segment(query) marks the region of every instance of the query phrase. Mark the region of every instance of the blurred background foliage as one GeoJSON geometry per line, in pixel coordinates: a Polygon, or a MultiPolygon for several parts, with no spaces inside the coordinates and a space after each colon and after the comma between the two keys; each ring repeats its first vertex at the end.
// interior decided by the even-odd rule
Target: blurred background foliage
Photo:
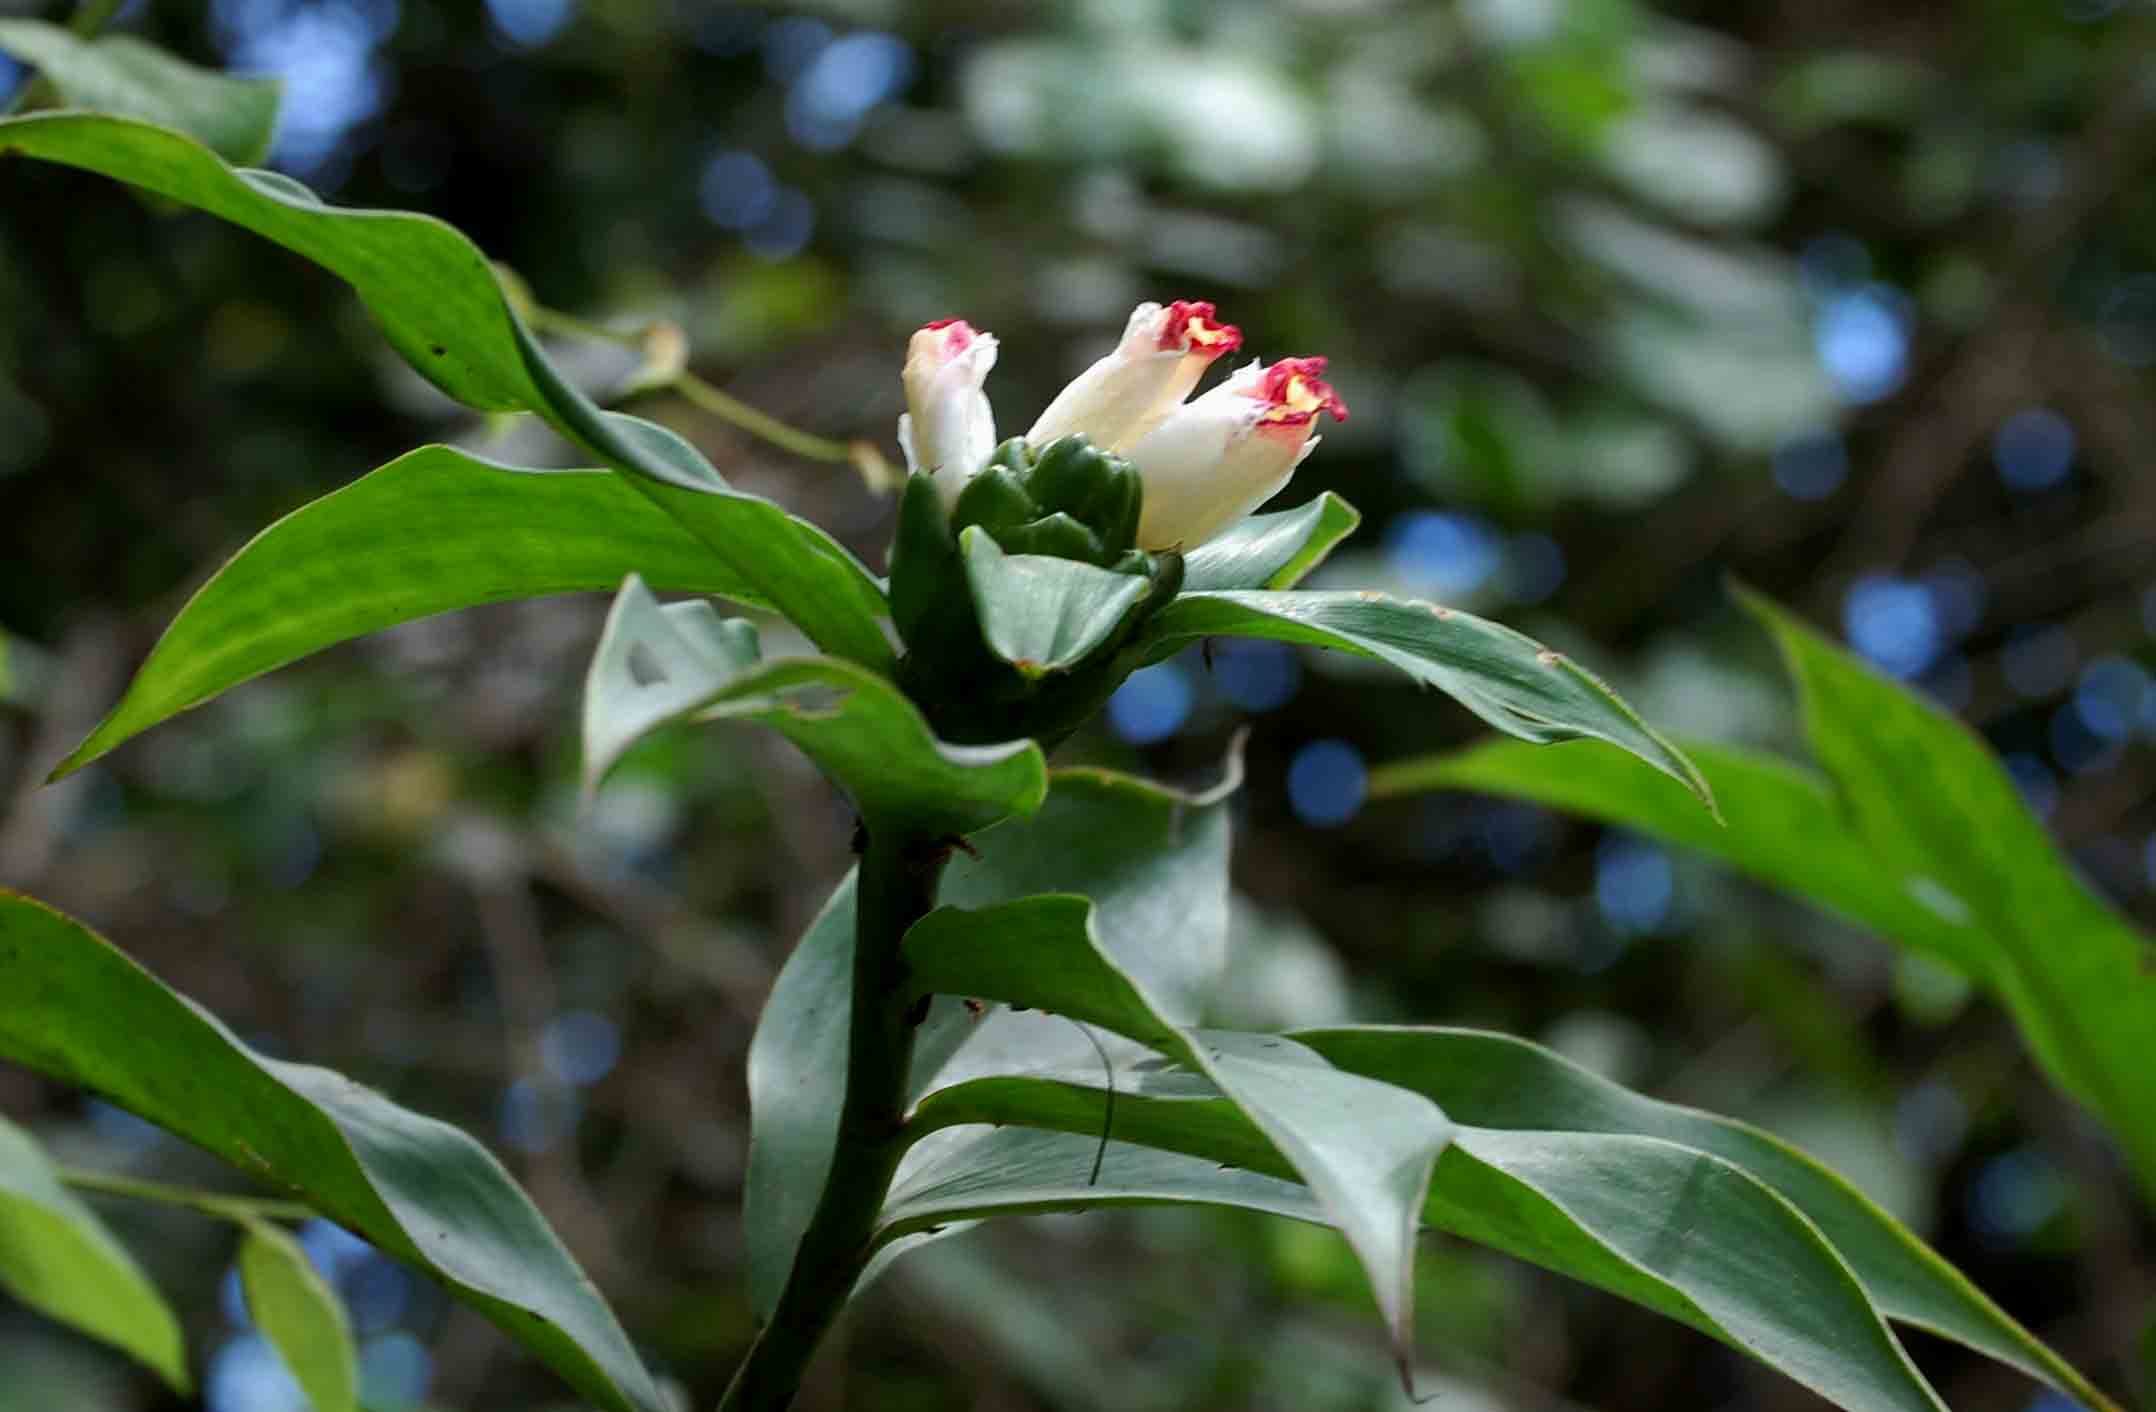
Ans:
{"type": "MultiPolygon", "coordinates": [[[[1265,356],[1324,353],[1352,410],[1293,491],[1345,493],[1368,519],[1320,582],[1404,589],[1503,618],[1600,666],[1660,725],[1781,748],[1798,735],[1769,647],[1723,591],[1732,574],[1786,600],[1981,729],[2093,882],[2146,925],[2156,914],[2156,408],[2156,8],[2143,0],[1717,6],[1632,0],[856,0],[765,6],[634,0],[136,0],[118,23],[198,61],[286,78],[275,164],[343,203],[415,206],[459,224],[553,307],[622,332],[677,321],[704,377],[809,430],[890,444],[905,333],[957,313],[1003,338],[992,394],[1014,431],[1149,298],[1213,298],[1265,356]]],[[[35,782],[100,715],[190,587],[265,522],[427,439],[534,464],[566,454],[535,426],[475,422],[401,369],[332,279],[204,216],[175,214],[91,176],[0,164],[0,876],[85,917],[268,1050],[333,1065],[474,1130],[504,1154],[692,1405],[709,1405],[751,1331],[740,1280],[745,1041],[774,967],[848,860],[849,815],[805,761],[748,730],[677,734],[640,750],[587,811],[576,802],[574,704],[603,603],[549,600],[414,624],[240,689],[50,790],[35,782]]],[[[1472,739],[1465,712],[1332,659],[1246,642],[1148,669],[1067,754],[1178,778],[1209,772],[1238,721],[1255,720],[1238,842],[1238,952],[1218,1017],[1280,1026],[1352,1017],[1490,1025],[1539,1039],[1628,1084],[1762,1122],[1847,1171],[2100,1382],[2156,1397],[2156,1234],[2103,1134],[2043,1083],[1997,1008],[1875,939],[1640,838],[1469,795],[1367,804],[1366,765],[1472,739]]],[[[1011,1224],[914,1256],[867,1299],[819,1366],[808,1407],[1361,1410],[1402,1406],[1354,1265],[1329,1233],[1223,1215],[1126,1213],[1011,1224]]],[[[1798,1408],[1809,1396],[1675,1325],[1487,1253],[1433,1240],[1422,1266],[1426,1384],[1452,1409],[1798,1408]]],[[[560,1395],[484,1326],[341,1232],[315,1226],[307,1243],[352,1305],[374,1408],[546,1407],[560,1395]]],[[[181,1215],[115,1210],[193,1323],[212,1412],[286,1412],[301,1405],[233,1296],[231,1232],[181,1215]]],[[[879,565],[893,506],[845,468],[788,458],[665,393],[637,404],[698,440],[732,479],[819,519],[879,565]]],[[[170,1406],[113,1355],[0,1309],[0,1410],[170,1406]]],[[[0,1104],[77,1162],[218,1180],[205,1161],[118,1111],[1,1071],[0,1104]]],[[[1910,1338],[1956,1409],[2063,1409],[1971,1355],[1910,1338]]],[[[634,373],[634,349],[571,338],[560,351],[596,393],[634,373]]]]}

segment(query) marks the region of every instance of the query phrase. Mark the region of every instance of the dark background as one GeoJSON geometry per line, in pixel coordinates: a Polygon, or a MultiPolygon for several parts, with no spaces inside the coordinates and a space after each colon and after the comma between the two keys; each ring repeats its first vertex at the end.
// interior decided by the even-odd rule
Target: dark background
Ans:
{"type": "MultiPolygon", "coordinates": [[[[198,61],[287,76],[277,164],[343,203],[418,207],[458,224],[553,307],[620,328],[679,321],[703,376],[812,431],[890,443],[905,334],[954,313],[1002,338],[991,392],[1013,432],[1149,298],[1212,298],[1263,355],[1324,353],[1351,409],[1291,492],[1341,491],[1367,518],[1322,582],[1401,589],[1502,618],[1602,668],[1659,725],[1796,749],[1788,694],[1762,635],[1732,609],[1732,575],[1791,604],[1980,727],[2097,886],[2151,920],[2156,606],[2156,11],[2144,0],[1741,6],[1590,0],[1155,0],[715,6],[633,0],[227,0],[134,6],[119,22],[198,61]]],[[[0,184],[0,880],[80,914],[268,1050],[335,1066],[476,1132],[509,1160],[660,1367],[708,1406],[751,1332],[740,1279],[745,1045],[763,988],[848,858],[845,809],[784,744],[737,728],[673,735],[635,754],[590,811],[576,807],[575,701],[603,602],[543,600],[412,625],[242,687],[51,790],[34,782],[99,717],[190,588],[263,523],[426,440],[541,464],[565,453],[530,424],[483,425],[398,367],[340,284],[248,235],[73,172],[7,162],[0,184]]],[[[1287,650],[1244,646],[1138,677],[1071,755],[1181,778],[1211,771],[1237,722],[1254,724],[1238,842],[1239,930],[1222,1016],[1271,1025],[1349,1017],[1489,1025],[1533,1037],[1645,1091],[1759,1121],[1835,1163],[2111,1389],[2156,1394],[2151,1228],[2101,1131],[2044,1084],[1998,1009],[1876,939],[1637,838],[1466,795],[1363,805],[1364,766],[1474,739],[1477,724],[1442,698],[1287,650]]],[[[1330,1234],[1226,1215],[1120,1214],[977,1231],[901,1265],[845,1326],[813,1379],[808,1408],[1355,1409],[1403,1406],[1355,1266],[1330,1234]]],[[[1452,1410],[1816,1407],[1808,1394],[1647,1313],[1475,1249],[1434,1241],[1422,1267],[1426,1381],[1452,1410]]],[[[560,1395],[528,1359],[397,1269],[321,1227],[308,1236],[351,1302],[377,1407],[539,1407],[560,1395]]],[[[230,1231],[180,1215],[113,1210],[190,1320],[214,1412],[284,1412],[293,1397],[229,1297],[230,1231]]],[[[826,523],[879,567],[892,507],[845,468],[788,458],[665,396],[639,405],[697,440],[731,478],[826,523]]],[[[16,1310],[0,1309],[0,1410],[163,1407],[145,1376],[16,1310]]],[[[112,1109],[0,1069],[0,1104],[74,1161],[214,1183],[212,1164],[112,1109]]],[[[2062,1409],[2016,1376],[1912,1333],[1911,1347],[1956,1409],[2062,1409]]],[[[558,350],[602,394],[635,358],[594,341],[558,350]]]]}

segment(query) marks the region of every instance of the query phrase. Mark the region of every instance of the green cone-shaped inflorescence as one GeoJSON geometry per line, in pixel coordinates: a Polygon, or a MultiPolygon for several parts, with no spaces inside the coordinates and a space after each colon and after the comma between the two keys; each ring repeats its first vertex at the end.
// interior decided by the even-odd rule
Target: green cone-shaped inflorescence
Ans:
{"type": "Polygon", "coordinates": [[[1054,743],[1099,708],[1135,665],[1121,651],[1149,615],[1175,596],[1183,578],[1180,554],[1142,552],[1134,544],[1142,506],[1142,483],[1132,463],[1073,434],[1034,452],[1021,437],[1000,444],[947,511],[930,475],[916,474],[906,485],[891,554],[890,602],[905,651],[900,680],[944,738],[960,743],[1029,737],[1054,743]],[[967,531],[985,533],[1002,553],[983,552],[967,531]]]}
{"type": "Polygon", "coordinates": [[[1044,555],[1080,561],[1126,573],[1151,574],[1148,557],[1133,547],[1143,499],[1139,472],[1127,459],[1093,447],[1083,435],[1070,435],[1053,442],[1035,455],[1021,437],[1004,442],[958,496],[950,521],[954,535],[975,524],[985,527],[1007,553],[1044,555]]]}

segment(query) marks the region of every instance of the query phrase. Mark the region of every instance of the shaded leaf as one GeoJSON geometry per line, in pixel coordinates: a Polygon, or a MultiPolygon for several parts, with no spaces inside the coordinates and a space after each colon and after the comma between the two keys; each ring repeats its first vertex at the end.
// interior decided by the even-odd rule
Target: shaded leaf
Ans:
{"type": "MultiPolygon", "coordinates": [[[[1340,1068],[1422,1092],[1461,1123],[1481,1128],[1645,1136],[1669,1141],[1729,1161],[1788,1200],[1807,1216],[1852,1268],[1884,1315],[1961,1343],[2067,1392],[2093,1408],[2110,1405],[2073,1367],[1995,1305],[1937,1253],[1831,1169],[1764,1131],[1737,1121],[1645,1097],[1602,1078],[1539,1046],[1508,1035],[1461,1029],[1369,1026],[1300,1031],[1291,1036],[1340,1068]]],[[[1690,815],[1698,813],[1684,796],[1666,791],[1690,815]]]]}
{"type": "Polygon", "coordinates": [[[1078,560],[1031,554],[1007,555],[986,530],[975,525],[960,535],[966,573],[985,642],[992,651],[1030,677],[1075,667],[1110,638],[1151,591],[1152,584],[1145,577],[1108,570],[1078,560]]]}
{"type": "Polygon", "coordinates": [[[2156,1197],[2156,1066],[2149,1065],[2147,1036],[2156,1032],[2156,948],[2089,889],[2064,860],[2002,766],[1975,734],[1909,689],[1887,679],[1766,601],[1747,595],[1746,604],[1775,634],[1801,693],[1807,738],[1824,773],[1740,749],[1702,745],[1698,756],[1729,816],[1729,829],[1703,827],[1664,783],[1620,760],[1563,750],[1546,758],[1498,745],[1374,771],[1372,791],[1391,795],[1446,786],[1508,794],[1618,823],[1709,853],[1945,962],[1983,984],[2007,1006],[2052,1081],[2103,1117],[2150,1194],[2156,1197]]]}
{"type": "Polygon", "coordinates": [[[879,669],[891,666],[893,654],[878,620],[889,611],[876,579],[823,531],[766,500],[734,491],[686,441],[671,431],[633,417],[601,410],[564,379],[514,312],[492,267],[470,240],[439,220],[407,212],[331,208],[287,178],[235,170],[206,148],[178,133],[125,119],[68,113],[40,113],[0,122],[0,154],[15,153],[94,171],[213,214],[255,232],[319,264],[352,285],[398,353],[446,394],[481,411],[531,411],[613,468],[630,473],[628,483],[682,523],[754,597],[790,617],[820,648],[879,669]]]}
{"type": "MultiPolygon", "coordinates": [[[[1241,775],[1233,760],[1227,781],[1217,790],[1191,797],[1133,777],[1097,770],[1058,770],[1039,812],[983,833],[973,841],[979,856],[953,858],[939,890],[943,901],[986,907],[1055,886],[1078,887],[1095,899],[1097,929],[1107,947],[1179,1021],[1194,1020],[1225,953],[1228,823],[1223,802],[1241,775]]],[[[748,1079],[752,1116],[744,1218],[751,1304],[763,1316],[773,1309],[828,1172],[843,1086],[854,927],[852,877],[847,878],[802,937],[774,985],[749,1050],[748,1079]]],[[[1000,1013],[975,1018],[953,1000],[938,1000],[916,1040],[913,1087],[918,1095],[966,1068],[969,1054],[996,1050],[1015,1033],[1031,1043],[1046,1017],[1000,1013]]],[[[1074,1030],[1060,1037],[1084,1045],[1074,1030]]]]}
{"type": "Polygon", "coordinates": [[[226,1028],[79,924],[31,899],[0,891],[0,995],[0,1056],[93,1092],[223,1157],[254,1178],[300,1198],[385,1251],[431,1275],[543,1359],[583,1395],[610,1412],[658,1412],[663,1406],[648,1374],[606,1304],[519,1188],[487,1150],[458,1129],[399,1107],[373,1091],[325,1069],[263,1058],[238,1041],[226,1028]]]}
{"type": "Polygon", "coordinates": [[[757,664],[761,650],[755,627],[742,619],[723,619],[708,601],[696,600],[660,605],[637,574],[630,574],[617,596],[588,669],[582,715],[585,788],[591,791],[622,754],[646,734],[699,708],[730,680],[757,664]]]}
{"type": "Polygon", "coordinates": [[[268,150],[275,127],[280,95],[279,80],[231,76],[191,65],[142,40],[119,34],[86,41],[62,26],[26,19],[0,20],[0,50],[37,69],[70,106],[153,123],[188,134],[228,160],[245,165],[260,161],[268,150]]]}
{"type": "Polygon", "coordinates": [[[70,1192],[31,1135],[0,1117],[0,1288],[33,1310],[125,1352],[153,1370],[174,1390],[186,1394],[191,1386],[182,1332],[171,1310],[133,1259],[82,1201],[70,1192]]]}
{"type": "Polygon", "coordinates": [[[1161,659],[1192,640],[1215,636],[1254,637],[1344,650],[1385,661],[1417,681],[1444,691],[1498,730],[1539,744],[1586,737],[1616,745],[1679,781],[1712,810],[1712,794],[1692,763],[1646,724],[1600,680],[1568,658],[1508,628],[1439,605],[1395,600],[1369,592],[1302,591],[1185,593],[1155,616],[1141,634],[1148,658],[1161,659]]]}
{"type": "Polygon", "coordinates": [[[1184,591],[1292,588],[1358,527],[1362,516],[1350,503],[1330,491],[1292,510],[1250,516],[1185,555],[1184,591]]]}
{"type": "Polygon", "coordinates": [[[297,1242],[282,1230],[262,1222],[249,1223],[240,1253],[239,1267],[249,1312],[255,1325],[273,1347],[316,1412],[358,1412],[358,1366],[351,1332],[343,1307],[297,1242]]]}
{"type": "MultiPolygon", "coordinates": [[[[1668,1141],[1631,1135],[1511,1132],[1461,1125],[1439,1161],[1421,1215],[1432,1225],[1607,1290],[1691,1326],[1773,1367],[1851,1412],[1941,1412],[1942,1407],[1843,1261],[1794,1207],[1734,1165],[1668,1141]]],[[[1096,1078],[1075,1070],[1065,1075],[1005,1076],[957,1086],[924,1103],[924,1113],[946,1123],[1013,1125],[995,1129],[956,1127],[929,1136],[895,1187],[877,1239],[887,1250],[987,1216],[1145,1204],[1220,1204],[1333,1224],[1309,1191],[1297,1184],[1248,1119],[1219,1093],[1120,1071],[1113,1099],[1096,1078]],[[1096,1139],[1106,1129],[1119,1140],[1101,1157],[1096,1139]],[[1052,1139],[1014,1125],[1039,1126],[1063,1135],[1052,1139]]]]}
{"type": "Polygon", "coordinates": [[[501,465],[444,446],[418,449],[289,514],[258,534],[197,591],[168,628],[116,708],[54,772],[66,774],[150,727],[249,679],[340,642],[422,617],[484,603],[566,592],[612,590],[633,570],[662,590],[704,592],[756,603],[754,591],[675,521],[611,471],[536,471],[501,465]]]}
{"type": "MultiPolygon", "coordinates": [[[[1415,1235],[1433,1164],[1451,1136],[1451,1125],[1435,1104],[1400,1088],[1343,1073],[1300,1045],[1279,1037],[1183,1029],[1167,1018],[1094,939],[1091,903],[1084,897],[1049,894],[976,911],[941,907],[909,930],[902,950],[917,983],[928,991],[988,998],[1094,1023],[1146,1045],[1217,1086],[1311,1191],[1360,1257],[1401,1357],[1411,1346],[1415,1235]]],[[[940,1094],[922,1103],[923,1122],[934,1122],[940,1094]]]]}

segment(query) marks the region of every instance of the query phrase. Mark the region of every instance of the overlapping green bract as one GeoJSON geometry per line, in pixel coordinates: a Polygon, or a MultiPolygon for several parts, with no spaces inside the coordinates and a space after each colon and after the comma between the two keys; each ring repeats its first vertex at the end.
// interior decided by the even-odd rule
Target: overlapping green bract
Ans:
{"type": "Polygon", "coordinates": [[[583,1395],[610,1412],[659,1412],[663,1405],[649,1375],[606,1304],[501,1165],[462,1131],[402,1108],[332,1071],[257,1056],[214,1020],[76,922],[28,898],[0,894],[0,1057],[89,1090],[223,1157],[260,1182],[299,1197],[392,1255],[431,1275],[547,1362],[583,1395]]]}
{"type": "Polygon", "coordinates": [[[1693,749],[1730,819],[1727,830],[1708,826],[1684,797],[1628,761],[1590,752],[1535,752],[1500,744],[1384,768],[1372,775],[1375,794],[1458,787],[1507,794],[1619,823],[1721,858],[1761,879],[1828,907],[1966,973],[1999,996],[2056,1084],[2100,1114],[2133,1163],[2145,1190],[2156,1196],[2156,1067],[2148,1059],[2156,1025],[2156,949],[2075,875],[1996,758],[1971,731],[1909,689],[1887,679],[1765,600],[1747,594],[1746,606],[1774,632],[1802,697],[1807,737],[1823,771],[1808,770],[1763,753],[1701,743],[1693,749]]]}

